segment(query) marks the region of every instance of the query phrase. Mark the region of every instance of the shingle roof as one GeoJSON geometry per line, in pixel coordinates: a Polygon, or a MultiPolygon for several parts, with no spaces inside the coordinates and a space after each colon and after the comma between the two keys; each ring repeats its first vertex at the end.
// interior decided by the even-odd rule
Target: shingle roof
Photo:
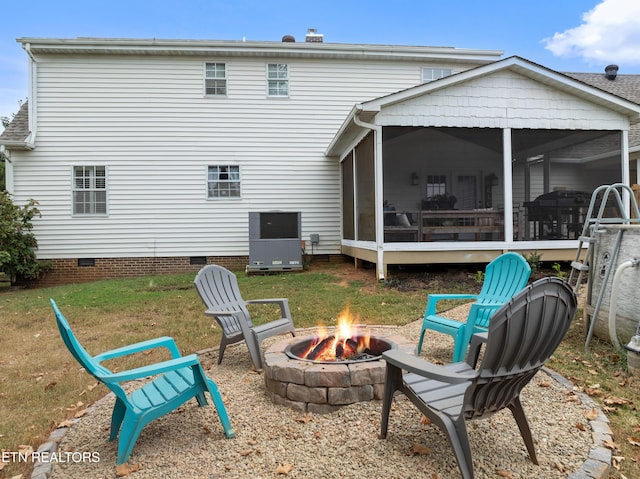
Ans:
{"type": "MultiPolygon", "coordinates": [[[[575,79],[638,104],[640,104],[640,75],[618,74],[614,80],[609,80],[604,73],[600,74],[594,73],[566,73],[564,74],[575,79]]],[[[629,148],[640,148],[640,124],[635,124],[630,126],[629,137],[629,148]]]]}
{"type": "Polygon", "coordinates": [[[24,142],[30,133],[29,129],[28,106],[28,102],[24,102],[18,112],[14,117],[11,122],[0,135],[0,145],[4,142],[24,142]]]}

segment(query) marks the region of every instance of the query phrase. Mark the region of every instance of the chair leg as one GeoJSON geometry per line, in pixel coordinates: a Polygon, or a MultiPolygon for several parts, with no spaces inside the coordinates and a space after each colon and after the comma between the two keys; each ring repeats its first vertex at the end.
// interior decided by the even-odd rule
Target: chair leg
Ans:
{"type": "Polygon", "coordinates": [[[219,353],[218,357],[217,364],[221,364],[224,353],[225,350],[228,342],[226,337],[225,337],[223,333],[219,348],[219,353]]]}
{"type": "Polygon", "coordinates": [[[422,346],[426,330],[427,329],[423,326],[420,334],[416,350],[416,355],[418,355],[418,357],[421,353],[422,346]]]}
{"type": "Polygon", "coordinates": [[[529,424],[527,419],[519,397],[517,397],[509,406],[518,426],[532,462],[538,466],[538,461],[536,456],[534,444],[529,424]]]}
{"type": "Polygon", "coordinates": [[[137,440],[144,426],[140,417],[126,417],[129,415],[125,415],[123,426],[120,435],[118,443],[118,448],[117,465],[127,462],[137,440]]]}
{"type": "Polygon", "coordinates": [[[227,438],[231,438],[235,437],[235,433],[232,427],[224,404],[221,395],[217,386],[212,380],[208,379],[206,381],[208,390],[210,394],[227,438]]]}
{"type": "Polygon", "coordinates": [[[380,439],[385,439],[388,431],[388,424],[391,406],[394,394],[398,387],[402,381],[402,373],[401,369],[387,364],[383,400],[382,405],[381,428],[379,436],[380,439]]]}
{"type": "Polygon", "coordinates": [[[112,415],[109,441],[112,441],[116,439],[126,411],[126,407],[122,401],[122,400],[116,397],[116,399],[112,415]]]}
{"type": "Polygon", "coordinates": [[[455,421],[449,417],[441,415],[442,425],[452,447],[460,470],[464,479],[474,479],[472,453],[470,445],[465,421],[463,417],[459,416],[455,421]]]}
{"type": "Polygon", "coordinates": [[[467,339],[466,327],[463,325],[459,327],[455,338],[453,358],[453,362],[457,362],[464,361],[466,354],[469,342],[467,339]]]}
{"type": "Polygon", "coordinates": [[[251,359],[255,369],[258,370],[262,369],[262,361],[260,351],[260,343],[254,330],[251,331],[251,336],[244,339],[247,345],[251,359]]]}

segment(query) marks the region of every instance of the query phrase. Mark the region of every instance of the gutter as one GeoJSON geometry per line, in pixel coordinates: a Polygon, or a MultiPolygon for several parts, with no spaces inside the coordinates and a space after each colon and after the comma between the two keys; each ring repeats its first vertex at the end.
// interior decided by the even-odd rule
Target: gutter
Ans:
{"type": "Polygon", "coordinates": [[[35,83],[36,83],[37,67],[37,61],[31,50],[31,44],[28,43],[23,44],[23,48],[27,53],[31,61],[29,64],[29,81],[28,90],[29,94],[28,109],[28,117],[29,135],[24,139],[23,147],[28,150],[34,150],[37,131],[37,118],[36,114],[37,110],[37,99],[35,83]]]}

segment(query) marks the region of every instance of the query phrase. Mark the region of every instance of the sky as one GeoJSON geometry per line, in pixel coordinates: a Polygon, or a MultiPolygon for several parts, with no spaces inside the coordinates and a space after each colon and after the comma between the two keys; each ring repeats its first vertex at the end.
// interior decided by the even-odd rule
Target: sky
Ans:
{"type": "Polygon", "coordinates": [[[12,118],[28,95],[28,56],[16,39],[22,37],[51,38],[74,38],[79,37],[220,40],[280,41],[284,35],[293,35],[297,41],[303,41],[308,28],[314,28],[323,35],[325,43],[339,43],[438,46],[503,51],[504,58],[515,55],[561,72],[603,72],[606,65],[613,63],[620,65],[619,74],[640,74],[640,0],[302,0],[280,0],[273,2],[262,0],[104,0],[23,0],[3,2],[0,8],[2,23],[0,30],[0,117],[12,118]]]}

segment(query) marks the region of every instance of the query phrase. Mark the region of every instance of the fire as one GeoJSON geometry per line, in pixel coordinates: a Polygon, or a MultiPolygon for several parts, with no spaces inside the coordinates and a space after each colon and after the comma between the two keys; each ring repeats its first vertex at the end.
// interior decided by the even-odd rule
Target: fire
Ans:
{"type": "Polygon", "coordinates": [[[337,318],[337,326],[334,335],[329,335],[325,328],[319,327],[317,336],[311,341],[307,350],[299,354],[300,358],[319,361],[336,361],[356,359],[368,351],[370,347],[370,334],[361,334],[357,327],[353,324],[355,319],[350,313],[348,304],[337,318]]]}

